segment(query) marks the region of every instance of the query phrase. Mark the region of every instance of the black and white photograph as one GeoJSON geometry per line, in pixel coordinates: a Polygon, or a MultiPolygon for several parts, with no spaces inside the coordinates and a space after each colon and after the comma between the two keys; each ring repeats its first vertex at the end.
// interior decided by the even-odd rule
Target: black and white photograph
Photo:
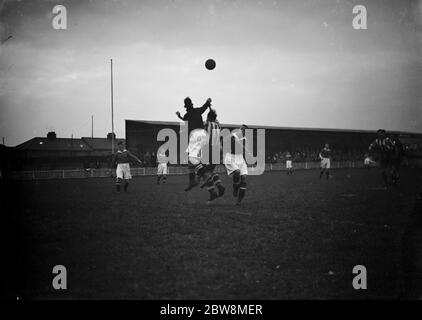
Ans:
{"type": "Polygon", "coordinates": [[[422,0],[0,0],[0,114],[1,298],[22,303],[29,300],[116,300],[159,301],[153,311],[156,316],[165,318],[266,317],[265,301],[292,300],[422,300],[422,0]]]}

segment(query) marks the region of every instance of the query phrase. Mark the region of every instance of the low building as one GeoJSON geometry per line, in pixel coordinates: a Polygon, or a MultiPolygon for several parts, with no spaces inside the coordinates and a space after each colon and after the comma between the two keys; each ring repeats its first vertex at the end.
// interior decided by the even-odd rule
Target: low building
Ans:
{"type": "MultiPolygon", "coordinates": [[[[97,168],[110,166],[112,141],[110,136],[107,138],[58,138],[54,132],[49,132],[46,137],[35,137],[19,145],[14,148],[16,155],[16,165],[19,170],[43,170],[66,169],[97,168]]],[[[119,141],[124,141],[124,139],[115,139],[115,145],[119,141]]]]}

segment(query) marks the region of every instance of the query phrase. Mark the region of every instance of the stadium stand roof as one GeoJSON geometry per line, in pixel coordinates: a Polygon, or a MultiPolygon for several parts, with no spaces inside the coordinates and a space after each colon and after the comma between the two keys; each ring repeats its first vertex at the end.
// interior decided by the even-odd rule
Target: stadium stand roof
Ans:
{"type": "MultiPolygon", "coordinates": [[[[250,125],[245,123],[248,127],[256,129],[258,128],[272,130],[289,130],[308,131],[331,132],[357,133],[375,133],[379,128],[372,130],[348,129],[324,128],[317,128],[295,127],[291,127],[255,125],[250,125]]],[[[137,120],[125,119],[128,121],[147,124],[154,125],[163,125],[176,126],[180,125],[181,121],[163,121],[141,120],[137,120]]],[[[390,130],[386,129],[388,133],[395,134],[403,134],[407,135],[409,134],[422,136],[422,133],[399,131],[390,130]]],[[[240,126],[240,124],[225,124],[221,123],[221,127],[232,128],[236,128],[240,126]]]]}
{"type": "MultiPolygon", "coordinates": [[[[90,147],[94,150],[99,151],[110,150],[111,148],[111,140],[106,138],[100,138],[82,137],[81,139],[90,147]]],[[[124,143],[125,139],[117,138],[115,140],[115,144],[116,144],[121,141],[124,143]]]]}

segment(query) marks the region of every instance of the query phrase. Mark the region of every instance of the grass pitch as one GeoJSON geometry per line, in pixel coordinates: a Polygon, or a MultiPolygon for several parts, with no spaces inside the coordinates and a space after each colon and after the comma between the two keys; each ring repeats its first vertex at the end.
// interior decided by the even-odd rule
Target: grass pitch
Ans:
{"type": "Polygon", "coordinates": [[[166,185],[156,185],[156,177],[141,177],[132,179],[128,194],[115,194],[113,179],[76,179],[16,182],[3,193],[8,198],[7,205],[3,204],[5,221],[3,232],[12,230],[3,244],[4,251],[11,256],[2,265],[10,276],[4,278],[8,294],[24,299],[33,298],[64,299],[72,298],[167,299],[379,299],[398,297],[402,290],[400,239],[413,204],[421,169],[403,169],[400,188],[383,191],[379,169],[332,170],[332,178],[319,180],[317,170],[299,171],[290,176],[283,172],[274,172],[248,177],[248,190],[242,206],[235,208],[230,178],[222,175],[227,194],[210,205],[206,205],[207,191],[198,188],[186,193],[187,176],[170,176],[166,185]],[[352,270],[355,265],[364,265],[368,272],[368,289],[355,291],[352,286],[352,270]],[[52,270],[55,265],[64,265],[67,269],[67,290],[55,291],[52,287],[52,270]]]}

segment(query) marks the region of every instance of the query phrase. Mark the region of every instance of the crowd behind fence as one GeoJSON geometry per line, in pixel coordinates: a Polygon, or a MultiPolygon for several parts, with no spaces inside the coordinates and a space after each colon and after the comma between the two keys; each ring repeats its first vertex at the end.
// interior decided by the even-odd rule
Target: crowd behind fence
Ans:
{"type": "MultiPolygon", "coordinates": [[[[10,179],[23,180],[56,179],[89,178],[102,178],[115,176],[115,169],[76,169],[74,170],[53,170],[39,171],[35,170],[31,171],[14,171],[9,173],[10,179]]],[[[364,167],[363,161],[331,161],[331,169],[348,168],[360,168],[364,167]]],[[[131,172],[132,176],[152,176],[157,174],[157,167],[132,167],[131,172]]],[[[316,169],[320,167],[320,162],[293,162],[293,169],[296,170],[316,169]]],[[[168,168],[168,175],[180,175],[187,174],[188,172],[187,166],[176,166],[170,165],[168,168]]],[[[279,171],[286,170],[285,163],[277,163],[265,163],[265,171],[279,171]]],[[[404,164],[410,167],[422,167],[422,160],[409,163],[404,164]]],[[[224,173],[225,171],[224,165],[218,165],[215,170],[219,173],[224,173]]]]}

